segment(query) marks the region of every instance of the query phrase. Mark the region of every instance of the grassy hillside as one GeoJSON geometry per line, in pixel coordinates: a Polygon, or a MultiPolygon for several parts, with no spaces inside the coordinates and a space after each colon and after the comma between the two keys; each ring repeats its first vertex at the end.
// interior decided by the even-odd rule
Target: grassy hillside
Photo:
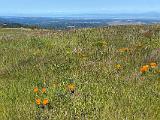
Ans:
{"type": "Polygon", "coordinates": [[[81,120],[160,120],[160,25],[148,26],[138,26],[115,26],[103,28],[93,28],[65,31],[34,30],[26,29],[0,29],[0,102],[0,119],[3,120],[81,120]]]}

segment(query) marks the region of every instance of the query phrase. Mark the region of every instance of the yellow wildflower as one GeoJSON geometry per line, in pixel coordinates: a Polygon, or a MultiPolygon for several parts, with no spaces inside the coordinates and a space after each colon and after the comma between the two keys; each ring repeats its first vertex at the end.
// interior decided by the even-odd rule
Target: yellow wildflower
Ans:
{"type": "Polygon", "coordinates": [[[67,86],[69,91],[72,93],[74,93],[75,89],[75,84],[72,83],[67,86]]]}
{"type": "Polygon", "coordinates": [[[118,63],[115,67],[118,69],[120,69],[122,66],[119,64],[118,63]]]}

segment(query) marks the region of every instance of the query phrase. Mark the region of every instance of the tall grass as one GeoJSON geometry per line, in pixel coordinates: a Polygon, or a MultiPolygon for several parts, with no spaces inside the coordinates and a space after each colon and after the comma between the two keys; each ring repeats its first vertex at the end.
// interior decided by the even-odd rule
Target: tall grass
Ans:
{"type": "Polygon", "coordinates": [[[160,36],[159,25],[147,26],[134,26],[111,26],[104,28],[92,28],[64,31],[39,30],[19,29],[0,29],[0,102],[0,119],[5,120],[63,120],[65,119],[70,120],[74,119],[83,120],[160,120],[160,73],[159,69],[160,59],[160,36]],[[153,62],[157,64],[156,68],[151,69],[144,73],[140,73],[140,67],[153,62]],[[50,101],[45,108],[38,106],[35,101],[36,98],[46,98],[50,101]],[[74,91],[72,94],[68,87],[71,81],[74,83],[74,91]],[[45,96],[40,92],[43,87],[47,88],[45,96]],[[37,87],[40,93],[34,93],[34,88],[37,87]],[[150,37],[146,36],[146,30],[150,31],[150,37]]]}

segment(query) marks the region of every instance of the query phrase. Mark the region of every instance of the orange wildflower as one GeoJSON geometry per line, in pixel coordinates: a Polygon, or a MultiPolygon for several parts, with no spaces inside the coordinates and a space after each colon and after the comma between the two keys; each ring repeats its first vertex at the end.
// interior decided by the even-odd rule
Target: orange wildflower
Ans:
{"type": "Polygon", "coordinates": [[[148,71],[149,67],[149,65],[144,65],[146,66],[142,66],[140,69],[141,72],[144,73],[148,71]]]}
{"type": "Polygon", "coordinates": [[[42,93],[46,93],[46,88],[42,88],[42,93]]]}
{"type": "Polygon", "coordinates": [[[129,48],[121,48],[120,47],[119,52],[125,52],[129,51],[129,48]]]}
{"type": "Polygon", "coordinates": [[[44,99],[43,101],[43,105],[47,105],[49,103],[48,99],[44,99]]]}
{"type": "Polygon", "coordinates": [[[41,100],[40,99],[36,99],[36,104],[39,105],[41,104],[41,100]]]}
{"type": "Polygon", "coordinates": [[[38,91],[38,87],[35,87],[34,90],[35,93],[39,92],[38,91]]]}
{"type": "Polygon", "coordinates": [[[151,68],[153,68],[157,67],[157,64],[155,63],[150,63],[151,68]]]}

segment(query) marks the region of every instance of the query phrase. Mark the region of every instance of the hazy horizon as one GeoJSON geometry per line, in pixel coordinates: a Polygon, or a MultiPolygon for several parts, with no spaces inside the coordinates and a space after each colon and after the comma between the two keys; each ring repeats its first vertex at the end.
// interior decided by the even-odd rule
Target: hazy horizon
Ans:
{"type": "Polygon", "coordinates": [[[86,0],[88,1],[83,0],[79,1],[71,0],[65,1],[67,0],[48,0],[44,1],[38,0],[15,0],[9,1],[11,0],[6,0],[4,1],[0,0],[1,4],[0,5],[0,16],[48,16],[57,15],[86,14],[109,14],[128,13],[132,14],[133,13],[138,14],[142,13],[153,12],[160,13],[160,6],[159,8],[160,1],[158,0],[136,0],[132,1],[124,0],[98,0],[86,0]]]}
{"type": "Polygon", "coordinates": [[[114,12],[106,12],[102,13],[102,12],[100,13],[96,12],[76,13],[48,13],[50,14],[46,13],[41,13],[37,14],[33,13],[35,14],[31,13],[25,13],[9,14],[0,14],[0,17],[50,17],[48,18],[56,17],[54,18],[65,17],[63,18],[68,17],[85,17],[83,18],[94,17],[92,18],[97,17],[109,17],[113,16],[116,17],[116,16],[118,17],[123,16],[127,17],[132,16],[137,17],[135,16],[139,17],[142,16],[140,17],[146,16],[144,17],[149,17],[153,16],[153,17],[157,16],[155,17],[160,18],[160,12],[150,11],[146,12],[136,13],[130,12],[118,12],[120,13],[114,12]]]}

